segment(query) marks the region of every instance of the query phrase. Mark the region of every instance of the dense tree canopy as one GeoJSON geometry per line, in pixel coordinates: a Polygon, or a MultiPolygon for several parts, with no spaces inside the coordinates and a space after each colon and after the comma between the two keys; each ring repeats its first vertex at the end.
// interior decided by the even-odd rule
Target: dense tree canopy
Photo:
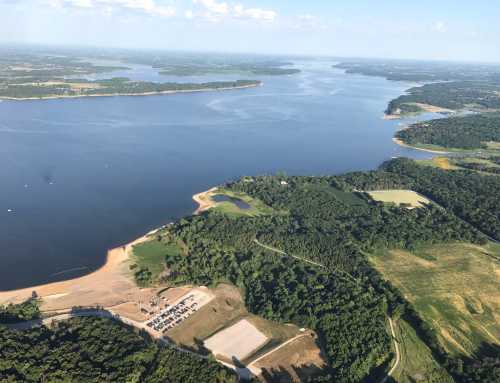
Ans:
{"type": "Polygon", "coordinates": [[[486,113],[481,114],[432,120],[415,124],[406,129],[397,132],[396,136],[408,145],[427,144],[437,145],[448,148],[476,149],[481,148],[486,148],[486,142],[493,141],[500,142],[500,113],[486,113]]]}
{"type": "Polygon", "coordinates": [[[82,317],[59,323],[53,328],[41,327],[24,331],[14,331],[0,326],[0,381],[5,382],[126,382],[167,383],[195,383],[200,382],[223,383],[235,383],[238,379],[233,372],[215,362],[169,348],[162,348],[146,337],[141,336],[126,326],[108,319],[82,317]]]}

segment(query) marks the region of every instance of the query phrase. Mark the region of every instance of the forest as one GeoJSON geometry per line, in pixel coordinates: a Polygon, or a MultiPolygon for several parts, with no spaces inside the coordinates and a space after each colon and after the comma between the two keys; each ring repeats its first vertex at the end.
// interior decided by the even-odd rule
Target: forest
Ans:
{"type": "MultiPolygon", "coordinates": [[[[430,327],[420,319],[413,309],[395,289],[378,275],[367,262],[366,254],[381,248],[401,248],[413,250],[424,244],[458,241],[485,243],[487,239],[469,221],[484,230],[483,221],[489,211],[499,211],[494,191],[498,189],[498,180],[478,175],[470,182],[463,183],[469,172],[451,173],[418,165],[412,161],[400,159],[385,164],[380,170],[328,177],[306,177],[262,176],[229,183],[226,187],[259,199],[279,213],[269,216],[232,218],[216,211],[210,211],[201,216],[184,219],[159,235],[158,242],[181,241],[188,247],[189,257],[173,254],[165,257],[170,274],[168,282],[213,285],[224,281],[236,284],[245,293],[245,302],[251,311],[268,319],[310,327],[317,332],[329,364],[323,381],[351,382],[372,381],[390,360],[390,340],[386,331],[386,315],[400,315],[417,328],[422,338],[440,355],[440,359],[459,382],[468,382],[473,373],[489,374],[498,373],[471,368],[482,363],[492,364],[489,353],[472,360],[450,358],[443,351],[430,327]],[[359,190],[414,186],[427,178],[432,178],[425,184],[447,209],[432,204],[424,208],[410,210],[373,201],[359,190]],[[295,256],[318,262],[316,266],[267,250],[256,243],[255,238],[260,243],[277,248],[295,256]],[[469,200],[478,201],[466,211],[460,211],[459,201],[467,207],[469,200]],[[460,201],[455,198],[457,191],[466,194],[460,201]],[[441,186],[437,191],[429,188],[434,182],[441,186]],[[461,212],[468,222],[449,211],[461,212]]],[[[498,228],[498,218],[492,213],[488,223],[498,228]]]]}
{"type": "Polygon", "coordinates": [[[0,325],[0,382],[106,382],[185,383],[237,383],[237,377],[235,373],[214,361],[159,345],[142,333],[138,333],[126,326],[110,319],[83,317],[57,323],[53,328],[42,327],[21,331],[11,330],[0,325]]]}
{"type": "Polygon", "coordinates": [[[407,108],[415,109],[415,103],[426,104],[453,110],[495,110],[500,109],[500,83],[493,83],[481,81],[454,81],[452,82],[443,82],[426,84],[422,86],[411,88],[407,90],[407,94],[400,96],[390,102],[386,111],[388,115],[395,114],[399,110],[403,113],[412,111],[407,108]]]}
{"type": "Polygon", "coordinates": [[[396,137],[408,145],[427,144],[437,145],[447,148],[474,149],[487,148],[486,142],[493,141],[500,142],[500,113],[483,113],[457,117],[438,119],[417,123],[396,133],[396,137]]]}
{"type": "MultiPolygon", "coordinates": [[[[254,216],[231,216],[215,209],[197,216],[187,217],[160,230],[154,237],[160,250],[179,243],[187,253],[164,251],[168,271],[162,281],[170,285],[195,284],[213,286],[220,282],[228,282],[240,287],[248,310],[267,319],[313,329],[318,334],[319,344],[327,361],[327,368],[313,382],[378,382],[394,358],[387,329],[387,317],[402,317],[414,327],[420,337],[457,382],[492,382],[500,376],[500,363],[497,345],[486,345],[472,357],[451,357],[444,351],[431,327],[420,319],[415,310],[391,284],[382,279],[369,263],[367,255],[383,248],[417,250],[422,245],[460,241],[482,244],[487,243],[487,235],[498,239],[500,233],[498,192],[500,179],[467,171],[447,171],[420,165],[408,159],[396,159],[385,163],[376,171],[351,173],[339,176],[304,177],[279,175],[244,178],[224,185],[230,191],[243,192],[269,206],[269,214],[254,216]],[[412,210],[372,200],[364,190],[410,188],[437,202],[412,210]],[[265,248],[262,244],[284,251],[280,253],[265,248]],[[305,263],[304,258],[317,264],[305,263]]],[[[164,350],[119,325],[104,321],[80,319],[61,325],[56,329],[37,329],[27,333],[16,333],[3,329],[0,334],[11,347],[4,349],[9,362],[0,364],[0,373],[13,377],[29,373],[23,368],[26,358],[34,358],[37,368],[29,369],[34,382],[41,370],[60,375],[64,367],[76,380],[91,381],[142,381],[149,382],[172,381],[195,382],[192,372],[209,374],[202,381],[232,382],[235,376],[209,361],[194,359],[188,354],[179,354],[169,349],[164,350]],[[81,365],[89,365],[88,373],[79,369],[81,365]],[[85,361],[76,365],[80,357],[85,361]]]]}
{"type": "Polygon", "coordinates": [[[65,82],[47,85],[42,83],[28,85],[24,84],[9,84],[5,86],[0,86],[0,97],[11,98],[40,98],[58,96],[58,97],[126,94],[139,94],[158,93],[170,91],[191,91],[209,89],[234,88],[260,85],[260,81],[250,80],[222,81],[218,82],[196,83],[159,83],[140,81],[131,81],[127,78],[120,78],[105,80],[90,81],[84,80],[73,80],[70,82],[65,82]]]}

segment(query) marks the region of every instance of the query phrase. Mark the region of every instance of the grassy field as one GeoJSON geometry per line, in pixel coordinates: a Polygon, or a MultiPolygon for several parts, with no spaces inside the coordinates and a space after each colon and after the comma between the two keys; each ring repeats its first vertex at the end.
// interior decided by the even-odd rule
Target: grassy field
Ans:
{"type": "Polygon", "coordinates": [[[395,326],[396,340],[399,344],[400,356],[400,362],[393,374],[393,378],[399,383],[413,383],[420,382],[425,383],[429,382],[436,383],[453,383],[454,381],[444,368],[440,366],[434,358],[430,349],[420,340],[415,331],[408,323],[401,319],[394,322],[395,326]]]}
{"type": "Polygon", "coordinates": [[[220,188],[214,193],[215,195],[220,194],[225,195],[231,198],[235,198],[240,200],[251,206],[247,209],[241,209],[235,204],[229,201],[217,202],[213,209],[217,210],[226,214],[230,216],[238,217],[243,216],[254,216],[267,215],[272,213],[273,209],[266,205],[261,201],[257,199],[251,197],[244,193],[239,193],[228,190],[223,188],[220,188]]]}
{"type": "Polygon", "coordinates": [[[156,282],[161,274],[165,269],[165,263],[164,261],[167,254],[178,254],[182,251],[175,243],[166,244],[155,239],[149,241],[133,246],[132,260],[136,266],[132,271],[139,270],[147,270],[152,274],[148,283],[141,283],[142,286],[153,284],[156,282]]]}
{"type": "Polygon", "coordinates": [[[415,208],[425,206],[423,205],[431,203],[429,200],[415,192],[410,190],[385,190],[381,191],[373,191],[367,192],[374,200],[383,202],[388,203],[393,203],[399,205],[405,205],[409,208],[415,208]]]}
{"type": "Polygon", "coordinates": [[[397,287],[414,306],[421,317],[435,330],[439,340],[448,352],[453,355],[472,355],[482,342],[500,344],[500,244],[490,244],[484,247],[463,243],[455,243],[423,247],[413,254],[402,250],[385,251],[370,257],[371,262],[382,275],[397,287]]]}

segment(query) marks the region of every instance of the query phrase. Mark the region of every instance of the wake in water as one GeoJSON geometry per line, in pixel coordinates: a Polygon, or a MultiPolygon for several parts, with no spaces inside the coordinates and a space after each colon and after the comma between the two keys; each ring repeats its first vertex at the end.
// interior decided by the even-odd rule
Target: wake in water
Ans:
{"type": "Polygon", "coordinates": [[[89,268],[86,266],[82,266],[84,267],[79,267],[66,270],[65,270],[51,274],[50,277],[52,277],[68,273],[72,272],[79,271],[87,270],[89,268]]]}

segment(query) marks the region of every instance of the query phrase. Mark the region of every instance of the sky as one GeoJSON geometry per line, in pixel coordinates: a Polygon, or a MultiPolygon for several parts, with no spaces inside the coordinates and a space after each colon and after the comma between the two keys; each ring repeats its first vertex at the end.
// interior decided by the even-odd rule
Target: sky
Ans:
{"type": "Polygon", "coordinates": [[[420,0],[414,1],[394,0],[170,0],[0,0],[0,43],[47,44],[173,50],[316,55],[344,57],[367,57],[500,62],[500,0],[420,0]]]}

